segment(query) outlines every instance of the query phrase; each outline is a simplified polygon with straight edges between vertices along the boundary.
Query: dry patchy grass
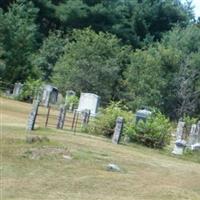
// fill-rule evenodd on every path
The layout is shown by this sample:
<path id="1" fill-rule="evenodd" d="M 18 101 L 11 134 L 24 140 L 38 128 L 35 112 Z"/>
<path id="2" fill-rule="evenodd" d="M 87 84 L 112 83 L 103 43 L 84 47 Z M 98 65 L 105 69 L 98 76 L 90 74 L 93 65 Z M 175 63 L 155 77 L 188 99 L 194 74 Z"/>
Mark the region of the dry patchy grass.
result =
<path id="1" fill-rule="evenodd" d="M 31 109 L 31 105 L 15 101 L 0 98 L 1 104 L 2 126 L 0 151 L 2 158 L 0 165 L 1 175 L 1 200 L 30 200 L 35 199 L 84 200 L 112 200 L 116 199 L 123 200 L 150 200 L 187 199 L 196 200 L 200 200 L 200 164 L 179 159 L 164 155 L 157 151 L 143 147 L 118 145 L 113 145 L 108 139 L 81 134 L 74 134 L 64 131 L 59 131 L 55 129 L 47 129 L 41 128 L 34 131 L 35 135 L 50 137 L 50 142 L 46 142 L 30 144 L 25 143 L 26 133 L 25 129 L 28 114 Z M 109 172 L 105 170 L 108 163 L 115 163 L 121 167 L 121 172 Z M 28 155 L 36 151 L 46 152 L 40 157 L 35 159 Z M 66 159 L 62 156 L 66 154 L 70 155 L 73 159 Z"/>

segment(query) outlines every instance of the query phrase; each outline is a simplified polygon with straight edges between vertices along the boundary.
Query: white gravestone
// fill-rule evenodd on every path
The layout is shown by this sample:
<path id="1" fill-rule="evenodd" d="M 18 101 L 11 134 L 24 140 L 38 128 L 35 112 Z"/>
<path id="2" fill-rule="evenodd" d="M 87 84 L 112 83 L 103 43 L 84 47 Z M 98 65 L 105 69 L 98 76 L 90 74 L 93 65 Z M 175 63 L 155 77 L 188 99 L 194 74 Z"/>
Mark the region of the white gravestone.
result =
<path id="1" fill-rule="evenodd" d="M 96 116 L 98 109 L 100 97 L 98 95 L 90 93 L 81 93 L 81 94 L 78 107 L 77 111 L 81 112 L 85 110 L 90 110 L 91 117 L 92 116 Z"/>

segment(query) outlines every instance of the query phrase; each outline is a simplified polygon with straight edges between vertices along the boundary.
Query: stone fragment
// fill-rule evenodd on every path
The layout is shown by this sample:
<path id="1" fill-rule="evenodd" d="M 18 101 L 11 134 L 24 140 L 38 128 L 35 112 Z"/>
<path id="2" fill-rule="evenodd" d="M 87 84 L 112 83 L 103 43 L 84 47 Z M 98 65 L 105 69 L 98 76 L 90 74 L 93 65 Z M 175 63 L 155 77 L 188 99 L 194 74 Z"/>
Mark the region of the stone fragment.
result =
<path id="1" fill-rule="evenodd" d="M 106 171 L 118 172 L 122 171 L 121 170 L 119 166 L 115 164 L 108 164 L 106 169 L 108 170 Z"/>

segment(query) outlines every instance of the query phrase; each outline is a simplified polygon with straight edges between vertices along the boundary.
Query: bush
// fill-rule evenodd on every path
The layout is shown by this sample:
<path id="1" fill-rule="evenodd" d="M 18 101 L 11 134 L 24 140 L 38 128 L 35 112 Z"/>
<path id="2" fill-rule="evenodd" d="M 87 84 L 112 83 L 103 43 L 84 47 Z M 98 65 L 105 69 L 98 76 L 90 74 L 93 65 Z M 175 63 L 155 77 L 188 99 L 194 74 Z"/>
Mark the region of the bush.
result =
<path id="1" fill-rule="evenodd" d="M 67 109 L 69 109 L 73 110 L 74 107 L 77 107 L 79 100 L 80 99 L 76 96 L 70 96 L 65 99 L 65 103 L 67 107 Z"/>
<path id="2" fill-rule="evenodd" d="M 109 106 L 107 108 L 103 109 L 100 110 L 100 114 L 96 117 L 94 121 L 90 122 L 89 126 L 87 131 L 92 134 L 99 135 L 103 135 L 109 137 L 110 137 L 113 135 L 116 121 L 117 117 L 120 116 L 124 118 L 125 122 L 128 122 L 133 120 L 133 114 L 130 112 L 126 111 L 126 108 L 122 106 L 121 102 L 111 102 Z"/>
<path id="3" fill-rule="evenodd" d="M 171 127 L 169 120 L 163 115 L 159 112 L 157 112 L 147 119 L 146 122 L 140 120 L 137 124 L 133 123 L 127 123 L 125 126 L 124 130 L 124 134 L 128 136 L 131 140 L 132 141 L 140 143 L 145 145 L 146 146 L 154 148 L 162 148 L 168 144 L 170 143 L 170 139 L 171 135 L 170 133 Z"/>
<path id="4" fill-rule="evenodd" d="M 22 91 L 18 97 L 17 98 L 17 99 L 32 102 L 32 101 L 37 95 L 38 94 L 39 94 L 41 86 L 42 86 L 42 82 L 39 78 L 39 80 L 35 80 L 30 78 L 28 78 L 24 84 L 23 87 Z"/>

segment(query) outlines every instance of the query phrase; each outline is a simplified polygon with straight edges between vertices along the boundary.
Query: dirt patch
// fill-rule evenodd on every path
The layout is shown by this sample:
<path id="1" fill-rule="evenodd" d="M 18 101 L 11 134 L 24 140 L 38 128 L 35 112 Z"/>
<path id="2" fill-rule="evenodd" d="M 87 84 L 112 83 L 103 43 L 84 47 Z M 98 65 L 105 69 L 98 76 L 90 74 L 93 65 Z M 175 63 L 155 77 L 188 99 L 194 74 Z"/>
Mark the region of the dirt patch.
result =
<path id="1" fill-rule="evenodd" d="M 71 154 L 67 148 L 51 147 L 41 147 L 39 148 L 31 148 L 24 152 L 22 156 L 25 158 L 34 159 L 32 160 L 37 160 L 50 157 L 53 158 L 54 156 L 54 158 L 58 157 L 66 159 L 66 158 L 71 159 Z"/>
<path id="2" fill-rule="evenodd" d="M 29 136 L 27 137 L 26 138 L 26 142 L 30 144 L 40 142 L 49 142 L 50 141 L 48 137 L 44 136 L 45 137 L 33 136 Z"/>

